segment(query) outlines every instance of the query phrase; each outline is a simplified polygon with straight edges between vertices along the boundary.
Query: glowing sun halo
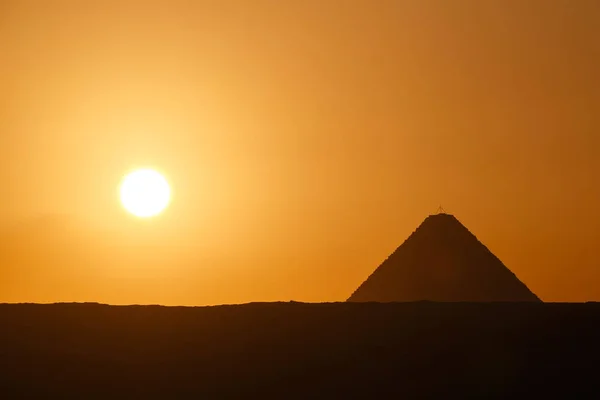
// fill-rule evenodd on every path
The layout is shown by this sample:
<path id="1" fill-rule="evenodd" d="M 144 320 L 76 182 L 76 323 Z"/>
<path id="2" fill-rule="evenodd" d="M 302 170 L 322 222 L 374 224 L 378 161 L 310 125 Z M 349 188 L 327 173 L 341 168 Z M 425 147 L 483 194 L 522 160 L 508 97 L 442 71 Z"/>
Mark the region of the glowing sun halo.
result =
<path id="1" fill-rule="evenodd" d="M 164 177 L 156 171 L 151 169 L 140 169 L 132 172 L 125 176 L 120 187 L 120 196 L 121 202 L 126 210 L 137 217 L 146 218 L 154 216 L 163 211 L 169 205 L 171 194 L 170 186 Z"/>

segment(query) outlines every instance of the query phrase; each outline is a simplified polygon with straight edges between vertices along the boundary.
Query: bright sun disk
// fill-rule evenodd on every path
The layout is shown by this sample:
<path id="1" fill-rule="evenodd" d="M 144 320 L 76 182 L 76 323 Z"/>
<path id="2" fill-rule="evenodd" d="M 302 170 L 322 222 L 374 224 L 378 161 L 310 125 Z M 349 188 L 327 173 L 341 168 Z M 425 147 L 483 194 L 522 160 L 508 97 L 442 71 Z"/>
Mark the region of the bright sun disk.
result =
<path id="1" fill-rule="evenodd" d="M 170 201 L 171 193 L 170 187 L 167 181 L 161 174 L 154 170 L 150 169 L 140 169 L 127 174 L 120 185 L 120 196 L 121 202 L 125 209 L 132 214 L 138 217 L 145 218 L 155 216 L 164 210 L 168 205 Z"/>

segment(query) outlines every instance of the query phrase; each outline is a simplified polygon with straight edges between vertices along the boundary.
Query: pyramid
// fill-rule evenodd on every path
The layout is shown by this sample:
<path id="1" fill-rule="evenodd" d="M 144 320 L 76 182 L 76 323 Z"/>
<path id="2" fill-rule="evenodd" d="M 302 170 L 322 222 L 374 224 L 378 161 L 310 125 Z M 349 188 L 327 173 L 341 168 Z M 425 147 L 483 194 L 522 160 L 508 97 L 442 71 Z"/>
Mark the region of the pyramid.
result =
<path id="1" fill-rule="evenodd" d="M 523 283 L 464 226 L 453 215 L 443 213 L 428 216 L 402 245 L 395 250 L 358 288 L 347 301 L 352 302 L 395 302 L 418 301 L 463 302 L 537 302 L 542 301 Z"/>

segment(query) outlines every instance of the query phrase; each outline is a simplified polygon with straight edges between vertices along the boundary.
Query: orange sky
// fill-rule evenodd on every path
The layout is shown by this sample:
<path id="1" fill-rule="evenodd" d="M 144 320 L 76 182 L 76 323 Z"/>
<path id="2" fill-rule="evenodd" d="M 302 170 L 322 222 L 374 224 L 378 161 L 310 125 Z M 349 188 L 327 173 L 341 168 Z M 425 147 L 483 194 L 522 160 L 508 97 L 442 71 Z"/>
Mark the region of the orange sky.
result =
<path id="1" fill-rule="evenodd" d="M 212 304 L 278 300 L 343 301 L 441 202 L 544 301 L 600 300 L 600 259 L 596 250 L 600 237 L 600 6 L 597 0 L 307 1 L 250 0 L 124 1 L 0 0 L 0 237 L 0 302 L 98 301 L 108 303 Z M 123 173 L 136 166 L 152 166 L 166 172 L 175 192 L 171 208 L 156 220 L 140 221 L 126 215 L 117 199 L 117 186 Z"/>

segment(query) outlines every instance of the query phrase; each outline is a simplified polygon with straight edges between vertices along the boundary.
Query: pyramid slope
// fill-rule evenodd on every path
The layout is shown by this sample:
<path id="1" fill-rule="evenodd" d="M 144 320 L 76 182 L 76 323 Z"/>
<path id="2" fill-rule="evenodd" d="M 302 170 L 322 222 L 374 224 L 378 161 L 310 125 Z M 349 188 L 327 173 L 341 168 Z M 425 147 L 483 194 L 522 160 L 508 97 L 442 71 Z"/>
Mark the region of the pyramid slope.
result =
<path id="1" fill-rule="evenodd" d="M 406 241 L 389 256 L 347 300 L 353 302 L 367 302 L 424 301 L 457 301 L 482 302 L 503 301 L 512 302 L 541 300 L 524 284 L 465 227 L 453 215 L 447 214 L 430 215 Z"/>

